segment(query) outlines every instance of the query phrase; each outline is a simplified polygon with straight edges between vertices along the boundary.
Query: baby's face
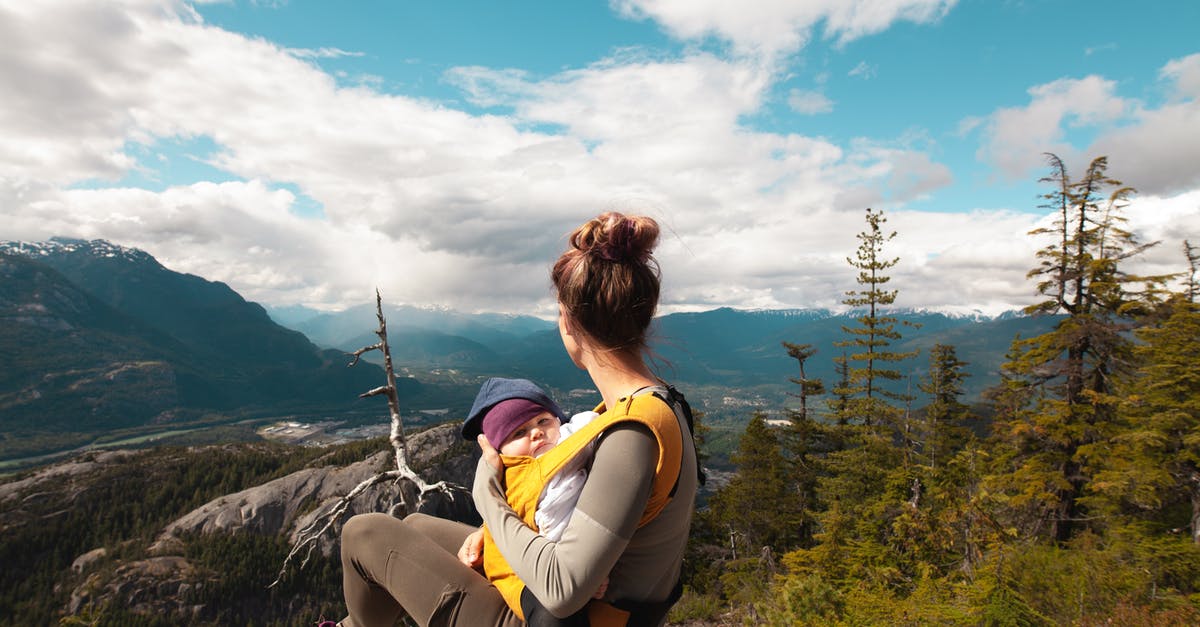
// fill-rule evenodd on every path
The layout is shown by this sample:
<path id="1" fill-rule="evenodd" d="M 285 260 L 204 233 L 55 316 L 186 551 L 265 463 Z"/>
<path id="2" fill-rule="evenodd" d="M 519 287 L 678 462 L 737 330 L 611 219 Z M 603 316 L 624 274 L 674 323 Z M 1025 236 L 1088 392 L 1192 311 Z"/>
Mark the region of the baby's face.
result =
<path id="1" fill-rule="evenodd" d="M 557 443 L 560 433 L 560 420 L 549 412 L 543 412 L 525 423 L 512 432 L 499 448 L 499 452 L 505 455 L 516 456 L 538 456 L 552 448 Z"/>

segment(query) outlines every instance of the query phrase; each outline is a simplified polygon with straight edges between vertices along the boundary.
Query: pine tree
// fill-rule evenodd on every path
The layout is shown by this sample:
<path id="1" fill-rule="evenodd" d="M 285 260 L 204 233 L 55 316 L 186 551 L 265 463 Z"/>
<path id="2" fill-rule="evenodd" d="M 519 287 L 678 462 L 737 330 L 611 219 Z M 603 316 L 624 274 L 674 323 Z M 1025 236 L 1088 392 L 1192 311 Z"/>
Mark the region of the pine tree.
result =
<path id="1" fill-rule="evenodd" d="M 1194 543 L 1200 544 L 1200 370 L 1195 362 L 1200 350 L 1200 308 L 1181 295 L 1166 305 L 1172 312 L 1161 324 L 1138 329 L 1137 336 L 1143 342 L 1134 349 L 1142 364 L 1128 387 L 1122 431 L 1111 440 L 1104 470 L 1098 473 L 1094 488 L 1099 493 L 1116 498 L 1136 511 L 1150 513 L 1160 517 L 1176 504 L 1188 504 L 1191 517 L 1186 523 Z"/>
<path id="2" fill-rule="evenodd" d="M 959 400 L 964 392 L 963 387 L 964 379 L 970 374 L 965 371 L 967 363 L 960 360 L 953 345 L 936 344 L 930 351 L 929 373 L 919 385 L 919 389 L 930 397 L 929 404 L 925 406 L 919 432 L 923 463 L 935 471 L 946 463 L 947 459 L 960 449 L 969 437 L 969 430 L 963 425 L 971 416 L 970 409 Z"/>
<path id="3" fill-rule="evenodd" d="M 1013 343 L 1017 355 L 1004 367 L 1020 379 L 1010 378 L 1004 385 L 1020 382 L 1044 393 L 1025 391 L 1023 396 L 1034 405 L 1028 413 L 1017 407 L 998 417 L 995 427 L 998 438 L 1009 448 L 1007 476 L 1000 479 L 1009 494 L 1040 510 L 1038 523 L 1026 531 L 1035 533 L 1042 519 L 1050 525 L 1049 535 L 1062 543 L 1071 537 L 1088 513 L 1080 500 L 1094 470 L 1092 445 L 1105 440 L 1111 433 L 1118 399 L 1113 392 L 1114 377 L 1131 366 L 1132 344 L 1125 334 L 1132 326 L 1130 316 L 1152 301 L 1163 277 L 1137 277 L 1124 272 L 1120 264 L 1154 244 L 1140 245 L 1133 234 L 1123 228 L 1120 212 L 1134 190 L 1107 176 L 1107 158 L 1094 158 L 1081 179 L 1072 182 L 1061 159 L 1049 154 L 1051 174 L 1041 181 L 1053 183 L 1053 189 L 1043 196 L 1058 213 L 1052 227 L 1034 230 L 1033 235 L 1052 235 L 1052 241 L 1036 254 L 1041 261 L 1028 275 L 1041 278 L 1036 288 L 1043 299 L 1025 310 L 1032 314 L 1066 314 L 1051 332 Z M 1007 400 L 1018 398 L 1015 388 L 1004 393 Z M 1104 191 L 1111 189 L 1106 201 L 1102 200 Z"/>
<path id="4" fill-rule="evenodd" d="M 797 520 L 797 542 L 799 546 L 806 547 L 811 545 L 816 522 L 818 480 L 821 470 L 821 460 L 832 448 L 832 441 L 827 427 L 814 419 L 808 408 L 809 397 L 824 393 L 824 383 L 819 379 L 811 379 L 806 376 L 804 363 L 818 351 L 809 344 L 798 344 L 782 342 L 789 355 L 798 361 L 799 377 L 788 379 L 799 387 L 799 393 L 788 393 L 800 400 L 799 410 L 788 409 L 789 427 L 782 440 L 789 471 L 788 478 L 795 503 L 794 507 Z"/>
<path id="5" fill-rule="evenodd" d="M 883 289 L 890 279 L 884 272 L 898 263 L 899 258 L 883 258 L 883 246 L 897 235 L 895 231 L 885 235 L 883 229 L 886 219 L 882 213 L 868 208 L 866 212 L 867 229 L 856 236 L 860 243 L 854 258 L 847 258 L 847 262 L 858 271 L 856 280 L 862 289 L 847 291 L 842 303 L 854 308 L 866 308 L 856 319 L 857 326 L 842 326 L 849 339 L 834 344 L 856 351 L 848 355 L 847 372 L 849 395 L 853 397 L 847 409 L 851 414 L 847 420 L 871 427 L 877 425 L 893 425 L 899 413 L 888 401 L 902 401 L 909 397 L 886 388 L 887 383 L 901 380 L 904 376 L 893 365 L 915 356 L 916 352 L 899 353 L 886 350 L 890 345 L 902 337 L 897 328 L 898 318 L 884 314 L 884 310 L 895 302 L 898 291 Z"/>
<path id="6" fill-rule="evenodd" d="M 838 427 L 846 427 L 850 416 L 850 399 L 855 390 L 850 385 L 849 370 L 849 357 L 843 347 L 842 355 L 833 359 L 835 373 L 837 377 L 837 382 L 830 390 L 833 396 L 828 402 L 830 410 Z"/>
<path id="7" fill-rule="evenodd" d="M 911 564 L 908 568 L 917 572 L 941 572 L 953 567 L 970 569 L 980 556 L 977 514 L 971 500 L 976 491 L 979 475 L 972 433 L 965 425 L 974 418 L 970 408 L 961 402 L 967 364 L 959 359 L 953 345 L 937 344 L 930 350 L 929 373 L 920 381 L 919 388 L 930 400 L 921 410 L 913 430 L 916 441 L 913 467 L 910 471 L 910 499 L 892 525 L 897 544 Z"/>
<path id="8" fill-rule="evenodd" d="M 825 390 L 823 381 L 819 379 L 808 379 L 805 373 L 805 364 L 808 359 L 816 354 L 817 350 L 810 344 L 796 344 L 785 341 L 781 343 L 787 351 L 790 357 L 797 360 L 799 369 L 799 377 L 788 379 L 799 387 L 799 393 L 789 393 L 800 400 L 799 414 L 801 419 L 809 419 L 808 406 L 808 397 L 823 394 Z"/>
<path id="9" fill-rule="evenodd" d="M 897 384 L 904 376 L 897 365 L 916 354 L 891 351 L 889 347 L 901 338 L 897 318 L 885 312 L 895 301 L 898 291 L 884 289 L 890 278 L 885 272 L 896 265 L 898 258 L 885 258 L 883 248 L 897 233 L 882 230 L 887 218 L 870 208 L 866 212 L 867 229 L 856 236 L 860 243 L 855 256 L 846 260 L 856 270 L 859 289 L 847 291 L 843 303 L 860 311 L 855 324 L 843 326 L 847 339 L 836 344 L 850 352 L 835 360 L 842 379 L 833 389 L 834 424 L 830 426 L 830 452 L 823 456 L 821 473 L 818 484 L 820 533 L 814 536 L 819 543 L 812 551 L 828 567 L 833 556 L 860 564 L 846 573 L 853 578 L 856 569 L 861 574 L 897 584 L 913 577 L 912 563 L 904 555 L 906 540 L 899 539 L 894 524 L 910 500 L 914 477 L 905 465 L 902 433 L 904 412 L 894 403 L 911 401 L 912 396 L 894 391 Z"/>
<path id="10" fill-rule="evenodd" d="M 762 413 L 756 413 L 749 422 L 731 459 L 738 471 L 731 480 L 716 493 L 710 501 L 710 515 L 716 526 L 728 529 L 731 535 L 741 538 L 745 547 L 756 555 L 765 545 L 780 551 L 794 546 L 796 538 L 795 498 L 788 488 L 787 467 L 776 432 L 767 423 Z"/>

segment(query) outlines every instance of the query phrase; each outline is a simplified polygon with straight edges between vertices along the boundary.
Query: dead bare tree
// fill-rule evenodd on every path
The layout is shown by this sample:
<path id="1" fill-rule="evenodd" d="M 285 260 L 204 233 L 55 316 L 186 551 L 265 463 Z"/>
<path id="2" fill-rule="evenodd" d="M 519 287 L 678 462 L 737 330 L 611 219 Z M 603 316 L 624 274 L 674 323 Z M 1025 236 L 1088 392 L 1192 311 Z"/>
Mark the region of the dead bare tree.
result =
<path id="1" fill-rule="evenodd" d="M 280 583 L 293 559 L 303 551 L 304 557 L 299 568 L 304 568 L 322 536 L 327 532 L 345 515 L 354 499 L 369 488 L 386 481 L 391 481 L 398 486 L 396 500 L 388 510 L 389 515 L 414 512 L 427 502 L 430 495 L 440 493 L 450 497 L 456 492 L 467 493 L 466 488 L 446 481 L 428 483 L 409 467 L 407 445 L 402 422 L 393 366 L 387 335 L 386 320 L 382 312 L 381 296 L 376 289 L 377 336 L 380 342 L 356 350 L 348 367 L 356 365 L 364 353 L 379 349 L 384 357 L 386 384 L 359 395 L 363 398 L 382 395 L 386 397 L 390 413 L 391 427 L 389 440 L 395 452 L 396 469 L 379 473 L 361 482 L 298 532 L 296 541 L 283 563 L 276 580 L 267 587 L 273 587 Z M 411 501 L 404 494 L 416 492 Z"/>

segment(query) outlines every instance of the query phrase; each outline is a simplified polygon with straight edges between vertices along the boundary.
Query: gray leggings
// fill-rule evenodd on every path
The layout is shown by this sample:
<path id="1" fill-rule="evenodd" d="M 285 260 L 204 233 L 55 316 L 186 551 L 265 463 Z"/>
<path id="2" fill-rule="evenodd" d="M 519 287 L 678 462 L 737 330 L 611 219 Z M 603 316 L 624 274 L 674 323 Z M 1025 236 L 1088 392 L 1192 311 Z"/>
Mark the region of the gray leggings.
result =
<path id="1" fill-rule="evenodd" d="M 474 528 L 464 524 L 415 513 L 402 520 L 383 514 L 373 513 L 354 516 L 343 527 L 341 538 L 344 595 L 349 615 L 342 623 L 346 627 L 392 627 L 404 611 L 422 626 L 474 625 L 504 627 L 517 627 L 524 624 L 508 607 L 499 593 L 484 576 L 459 561 L 457 553 L 466 537 Z"/>

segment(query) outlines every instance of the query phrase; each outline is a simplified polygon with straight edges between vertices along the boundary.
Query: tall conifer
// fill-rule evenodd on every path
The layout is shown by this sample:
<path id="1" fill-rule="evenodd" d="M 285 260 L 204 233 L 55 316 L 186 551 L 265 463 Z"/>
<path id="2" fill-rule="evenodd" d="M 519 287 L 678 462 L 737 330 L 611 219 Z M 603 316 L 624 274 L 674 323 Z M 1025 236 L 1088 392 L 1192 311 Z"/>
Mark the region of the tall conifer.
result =
<path id="1" fill-rule="evenodd" d="M 1113 393 L 1114 376 L 1131 366 L 1132 344 L 1125 334 L 1132 326 L 1130 315 L 1153 296 L 1163 277 L 1137 277 L 1124 272 L 1121 263 L 1152 245 L 1139 244 L 1133 234 L 1122 227 L 1121 209 L 1134 191 L 1107 175 L 1107 158 L 1094 158 L 1081 179 L 1072 181 L 1061 158 L 1049 154 L 1051 174 L 1042 181 L 1052 183 L 1053 189 L 1044 195 L 1057 214 L 1052 226 L 1031 231 L 1035 235 L 1051 235 L 1051 240 L 1037 255 L 1041 263 L 1028 274 L 1039 279 L 1037 290 L 1042 299 L 1026 309 L 1027 313 L 1064 315 L 1052 331 L 1014 344 L 1016 354 L 1005 370 L 1018 375 L 1022 384 L 1045 392 L 1024 396 L 1034 405 L 1028 413 L 1018 408 L 998 417 L 995 431 L 1011 452 L 1009 474 L 1001 482 L 1009 494 L 1033 496 L 1022 501 L 1038 510 L 1034 518 L 1047 523 L 1049 535 L 1060 542 L 1069 539 L 1088 515 L 1080 499 L 1094 471 L 1093 445 L 1111 434 L 1118 399 Z M 1009 389 L 1004 396 L 1008 401 L 1018 397 Z M 1037 532 L 1040 522 L 1026 532 Z M 1004 385 L 1011 385 L 1018 379 L 1008 379 Z"/>
<path id="2" fill-rule="evenodd" d="M 827 426 L 815 420 L 809 409 L 809 398 L 824 393 L 824 385 L 821 379 L 811 379 L 806 376 L 805 363 L 818 351 L 810 344 L 798 344 L 782 342 L 789 355 L 798 361 L 799 377 L 788 379 L 798 386 L 799 391 L 789 394 L 799 399 L 799 409 L 788 409 L 789 425 L 785 436 L 782 440 L 789 469 L 788 478 L 793 494 L 795 515 L 797 519 L 797 544 L 803 547 L 810 546 L 815 528 L 815 516 L 818 508 L 817 487 L 823 458 L 834 446 Z"/>
<path id="3" fill-rule="evenodd" d="M 871 427 L 875 425 L 893 425 L 898 415 L 897 410 L 888 401 L 906 400 L 907 396 L 886 387 L 888 383 L 898 381 L 904 376 L 895 365 L 913 356 L 916 352 L 898 353 L 887 349 L 903 336 L 897 329 L 898 318 L 886 314 L 885 310 L 895 302 L 898 291 L 884 288 L 891 278 L 885 272 L 897 264 L 899 257 L 887 258 L 883 252 L 884 245 L 896 236 L 896 232 L 884 233 L 883 226 L 887 221 L 882 212 L 867 208 L 865 216 L 867 228 L 856 236 L 860 244 L 853 258 L 848 257 L 847 262 L 858 271 L 856 281 L 861 289 L 847 291 L 843 303 L 860 311 L 856 325 L 842 327 L 849 339 L 835 343 L 851 350 L 847 364 L 848 387 L 853 398 L 847 410 L 851 413 L 849 422 L 856 422 Z"/>

